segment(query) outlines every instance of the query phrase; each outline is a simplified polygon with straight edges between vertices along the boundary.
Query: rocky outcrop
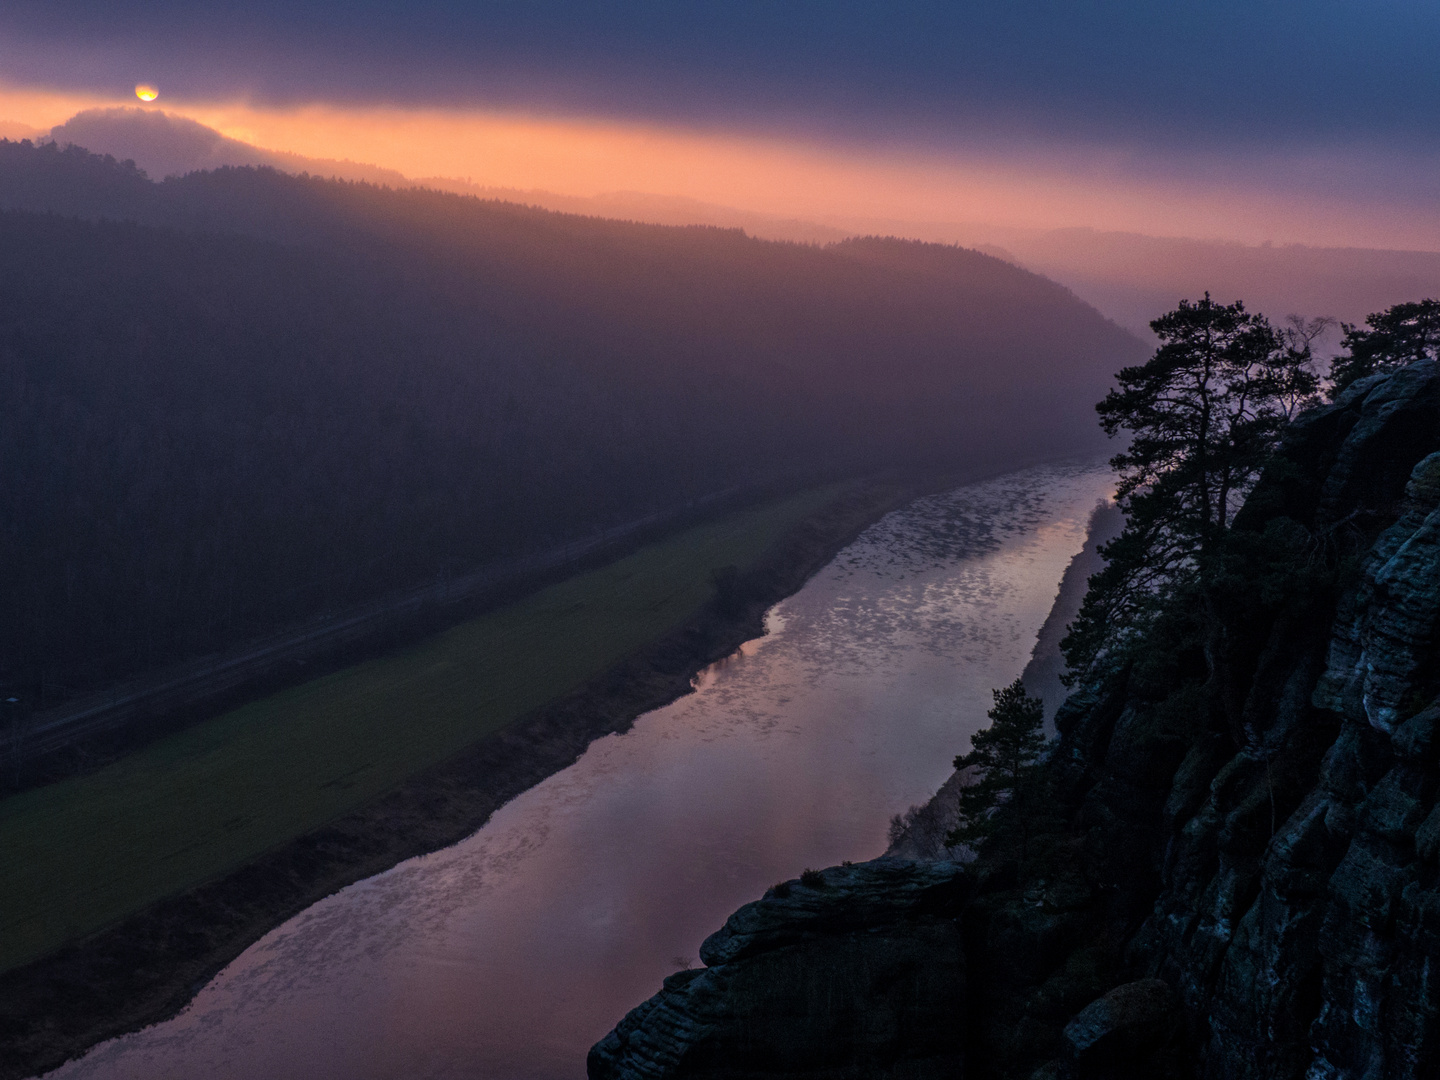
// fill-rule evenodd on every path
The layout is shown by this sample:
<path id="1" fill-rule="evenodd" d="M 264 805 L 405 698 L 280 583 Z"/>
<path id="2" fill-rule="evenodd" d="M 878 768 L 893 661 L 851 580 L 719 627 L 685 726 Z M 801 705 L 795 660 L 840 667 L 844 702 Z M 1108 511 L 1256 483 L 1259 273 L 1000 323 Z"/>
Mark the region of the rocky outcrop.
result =
<path id="1" fill-rule="evenodd" d="M 1081 956 L 1111 983 L 1140 976 L 1163 981 L 1183 1002 L 1189 1054 L 1151 1061 L 1134 1045 L 1128 1065 L 1160 1075 L 1276 1079 L 1440 1076 L 1440 999 L 1432 972 L 1440 969 L 1440 811 L 1435 807 L 1440 778 L 1440 455 L 1440 380 L 1432 364 L 1419 364 L 1387 378 L 1372 378 L 1300 421 L 1235 526 L 1250 552 L 1227 613 L 1232 687 L 1202 685 L 1183 641 L 1158 642 L 1155 658 L 1114 685 L 1070 699 L 1057 722 L 1063 734 L 1053 764 L 1070 818 L 1061 833 L 1082 848 L 1048 870 L 1088 882 L 1097 894 L 1058 934 L 1030 918 L 1010 934 L 1033 940 L 1050 933 L 1043 959 L 1019 978 L 983 940 L 971 952 L 972 982 L 1006 982 L 1005 1001 L 991 1010 L 981 1035 L 996 1074 L 1022 1075 L 1047 1055 L 1058 1075 L 1100 1075 L 1075 1053 L 1075 1036 L 1098 1003 L 1067 1023 L 1041 1006 Z M 985 887 L 982 866 L 976 908 L 967 918 L 1003 922 L 1016 886 Z M 1015 1029 L 1038 1020 L 1017 1040 Z"/>
<path id="2" fill-rule="evenodd" d="M 775 886 L 763 899 L 743 907 L 701 946 L 702 967 L 668 976 L 660 993 L 631 1012 L 589 1055 L 588 1070 L 593 1080 L 796 1077 L 830 1080 L 926 1080 L 961 1076 L 965 973 L 958 916 L 968 890 L 963 868 L 883 858 L 869 863 L 807 872 L 801 879 Z"/>
<path id="3" fill-rule="evenodd" d="M 935 863 L 933 871 L 967 883 L 964 907 L 938 921 L 897 916 L 872 896 L 842 920 L 823 905 L 853 903 L 836 870 L 832 893 L 794 888 L 743 910 L 711 943 L 705 972 L 684 973 L 595 1049 L 592 1077 L 960 1075 L 1068 1080 L 1142 1076 L 1159 1080 L 1419 1080 L 1440 1075 L 1440 370 L 1428 362 L 1353 384 L 1337 402 L 1301 417 L 1235 522 L 1233 550 L 1214 602 L 1223 627 L 1214 667 L 1206 663 L 1194 613 L 1176 612 L 1157 624 L 1148 647 L 1124 672 L 1072 696 L 1055 716 L 1059 738 L 1046 771 L 1052 794 L 1022 824 L 1017 815 L 967 868 Z M 870 933 L 913 976 L 876 978 L 861 944 Z M 898 864 L 853 889 L 891 888 L 925 864 Z M 898 841 L 914 848 L 924 813 L 901 820 Z M 897 1062 L 944 1061 L 933 1073 L 900 1071 Z M 813 920 L 828 909 L 834 931 Z M 798 1034 L 782 1034 L 782 1013 Z"/>
<path id="4" fill-rule="evenodd" d="M 1210 779 L 1208 792 L 1188 821 L 1176 814 L 1166 843 L 1164 884 L 1146 929 L 1151 944 L 1136 953 L 1176 981 L 1193 1012 L 1205 1075 L 1248 1077 L 1420 1077 L 1440 1074 L 1440 1030 L 1430 968 L 1440 962 L 1435 868 L 1417 850 L 1416 835 L 1433 809 L 1440 766 L 1434 751 L 1440 609 L 1440 379 L 1428 363 L 1356 387 L 1307 426 L 1346 429 L 1309 522 L 1310 535 L 1331 540 L 1343 528 L 1392 522 L 1379 532 L 1339 591 L 1328 639 L 1318 644 L 1282 617 L 1271 634 L 1276 671 L 1259 664 L 1248 704 L 1250 738 Z"/>

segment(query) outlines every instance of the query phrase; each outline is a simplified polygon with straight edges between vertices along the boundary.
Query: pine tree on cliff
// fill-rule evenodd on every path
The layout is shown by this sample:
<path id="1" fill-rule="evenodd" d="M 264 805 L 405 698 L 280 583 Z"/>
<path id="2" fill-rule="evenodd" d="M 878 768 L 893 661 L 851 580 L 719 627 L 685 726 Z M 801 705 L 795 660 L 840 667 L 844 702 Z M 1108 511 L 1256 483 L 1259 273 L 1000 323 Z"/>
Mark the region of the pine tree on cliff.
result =
<path id="1" fill-rule="evenodd" d="M 1109 436 L 1128 434 L 1128 448 L 1110 460 L 1118 475 L 1117 499 L 1128 520 L 1122 534 L 1101 550 L 1107 567 L 1092 578 L 1081 611 L 1062 644 L 1072 684 L 1124 665 L 1130 649 L 1164 606 L 1187 594 L 1203 608 L 1207 601 L 1206 578 L 1236 509 L 1254 483 L 1291 414 L 1315 400 L 1318 380 L 1311 370 L 1309 342 L 1276 329 L 1262 316 L 1247 312 L 1240 302 L 1221 306 L 1207 295 L 1198 303 L 1185 302 L 1150 324 L 1162 344 L 1146 364 L 1121 370 L 1117 386 L 1097 407 L 1102 427 Z M 1216 650 L 1212 641 L 1205 650 L 1213 672 Z"/>
<path id="2" fill-rule="evenodd" d="M 1344 335 L 1341 343 L 1348 353 L 1334 357 L 1330 371 L 1332 397 L 1358 379 L 1381 372 L 1392 371 L 1418 360 L 1435 359 L 1440 355 L 1440 301 L 1427 299 L 1422 301 L 1397 304 L 1382 312 L 1369 315 L 1366 320 L 1368 329 L 1349 324 L 1342 324 Z"/>
<path id="3" fill-rule="evenodd" d="M 971 738 L 972 752 L 957 756 L 953 764 L 958 771 L 974 767 L 978 775 L 972 783 L 962 789 L 959 798 L 960 821 L 947 835 L 946 841 L 949 846 L 964 844 L 974 849 L 994 833 L 997 824 L 995 813 L 1001 806 L 1013 800 L 1035 773 L 1040 755 L 1046 743 L 1043 727 L 1044 712 L 1042 700 L 1028 695 L 1020 678 L 1010 685 L 992 692 L 996 704 L 987 713 L 992 722 L 989 727 L 975 732 Z"/>

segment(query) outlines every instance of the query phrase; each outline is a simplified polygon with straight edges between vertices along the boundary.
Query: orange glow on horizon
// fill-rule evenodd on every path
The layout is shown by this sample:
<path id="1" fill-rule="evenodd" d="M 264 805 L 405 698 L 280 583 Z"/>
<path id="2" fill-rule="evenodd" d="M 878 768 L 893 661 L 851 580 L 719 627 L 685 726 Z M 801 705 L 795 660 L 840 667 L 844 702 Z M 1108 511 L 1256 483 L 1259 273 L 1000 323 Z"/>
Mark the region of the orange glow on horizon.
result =
<path id="1" fill-rule="evenodd" d="M 166 112 L 194 119 L 256 146 L 319 158 L 345 159 L 397 169 L 412 179 L 435 177 L 469 180 L 478 185 L 586 196 L 623 190 L 675 196 L 862 230 L 881 220 L 911 235 L 943 240 L 945 222 L 1040 228 L 1084 226 L 1171 236 L 1184 235 L 1238 240 L 1440 248 L 1440 214 L 1417 215 L 1415 208 L 1289 195 L 1236 185 L 1146 181 L 1127 174 L 1124 160 L 1062 153 L 1019 157 L 888 152 L 877 149 L 608 121 L 485 111 L 315 105 L 281 109 L 240 103 L 166 102 Z M 82 109 L 122 104 L 116 100 L 0 87 L 0 118 L 48 129 Z"/>
<path id="2" fill-rule="evenodd" d="M 364 109 L 317 105 L 289 110 L 260 110 L 241 105 L 213 105 L 185 110 L 186 114 L 235 138 L 272 149 L 384 165 L 414 177 L 466 178 L 479 185 L 586 196 L 621 190 L 675 195 L 777 215 L 834 222 L 884 219 L 915 224 L 972 223 L 1038 228 L 1078 227 L 1260 241 L 1414 246 L 1421 238 L 1440 248 L 1440 219 L 1419 224 L 1412 210 L 1364 209 L 1255 191 L 1178 182 L 1160 184 L 1125 177 L 1123 163 L 1107 170 L 1060 160 L 1039 168 L 998 157 L 908 154 L 727 133 L 712 133 L 620 122 L 453 110 Z"/>
<path id="3" fill-rule="evenodd" d="M 62 123 L 77 112 L 92 108 L 134 104 L 133 97 L 105 98 L 94 95 L 30 88 L 11 87 L 0 85 L 0 121 L 16 121 L 31 127 L 47 130 Z"/>

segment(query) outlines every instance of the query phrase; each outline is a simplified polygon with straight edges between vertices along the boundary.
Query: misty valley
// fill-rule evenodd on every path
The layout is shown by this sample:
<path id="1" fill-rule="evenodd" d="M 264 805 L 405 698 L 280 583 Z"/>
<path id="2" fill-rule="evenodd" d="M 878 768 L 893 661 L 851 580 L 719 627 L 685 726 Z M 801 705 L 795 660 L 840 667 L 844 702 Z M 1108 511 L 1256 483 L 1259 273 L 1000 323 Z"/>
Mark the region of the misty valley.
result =
<path id="1" fill-rule="evenodd" d="M 80 690 L 508 556 L 528 554 L 709 495 L 932 464 L 992 469 L 1097 446 L 1094 430 L 1069 402 L 1097 397 L 1115 362 L 1139 359 L 1141 346 L 1053 283 L 976 252 L 898 241 L 853 241 L 822 249 L 753 240 L 734 230 L 665 228 L 562 215 L 428 191 L 396 191 L 250 169 L 224 169 L 155 184 L 127 167 L 74 148 L 0 144 L 7 389 L 3 396 L 7 519 L 28 524 L 5 539 L 6 680 L 29 696 L 48 683 Z M 69 605 L 105 615 L 76 626 Z"/>
<path id="2" fill-rule="evenodd" d="M 206 100 L 168 114 L 162 81 L 146 78 L 128 105 L 0 84 L 0 105 L 63 124 L 0 121 L 0 1079 L 433 1078 L 644 1080 L 1400 1080 L 1440 1073 L 1440 595 L 1440 253 L 1324 233 L 1286 245 L 1134 230 L 1128 217 L 1080 227 L 998 170 L 942 220 L 917 193 L 958 176 L 894 151 L 859 186 L 911 193 L 844 203 L 838 164 L 703 126 L 633 131 L 538 113 L 464 118 L 460 106 Z M 412 132 L 469 130 L 495 161 L 482 178 L 429 172 L 465 150 L 413 137 L 407 160 L 372 150 Z M 554 188 L 521 185 L 504 140 L 559 157 Z M 731 207 L 695 178 L 714 160 L 750 163 Z M 599 185 L 612 154 L 654 171 L 644 190 Z M 755 194 L 785 176 L 814 180 L 811 208 Z M 588 160 L 594 184 L 560 183 Z"/>

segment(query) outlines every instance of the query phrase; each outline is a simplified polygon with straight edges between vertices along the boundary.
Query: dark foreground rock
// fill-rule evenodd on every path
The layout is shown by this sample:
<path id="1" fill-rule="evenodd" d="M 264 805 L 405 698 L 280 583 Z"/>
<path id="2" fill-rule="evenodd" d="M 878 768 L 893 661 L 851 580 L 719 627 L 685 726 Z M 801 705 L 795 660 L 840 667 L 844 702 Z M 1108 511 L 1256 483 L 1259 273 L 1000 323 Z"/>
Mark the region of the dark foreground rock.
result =
<path id="1" fill-rule="evenodd" d="M 1090 1004 L 1066 1025 L 1063 1033 L 1071 1072 L 1093 1072 L 1109 1067 L 1125 1069 L 1138 1060 L 1144 1060 L 1173 1040 L 1180 1021 L 1179 999 L 1166 982 L 1150 977 L 1121 985 Z"/>
<path id="2" fill-rule="evenodd" d="M 1062 735 L 1050 769 L 1058 822 L 1028 864 L 1011 850 L 986 853 L 967 918 L 971 985 L 986 987 L 973 1048 L 991 1076 L 1026 1076 L 1041 1064 L 1052 1075 L 1100 1076 L 1123 1061 L 1132 1075 L 1251 1080 L 1440 1076 L 1440 999 L 1432 972 L 1440 969 L 1440 875 L 1434 861 L 1440 766 L 1435 735 L 1440 702 L 1440 374 L 1430 362 L 1353 386 L 1338 402 L 1302 417 L 1237 520 L 1234 580 L 1222 597 L 1225 678 L 1207 677 L 1204 658 L 1183 619 L 1157 631 L 1153 652 L 1106 685 L 1072 697 L 1056 720 Z M 1181 1005 L 1175 1026 L 1100 1055 L 1084 1045 L 1115 1000 L 1100 994 L 1161 982 Z M 1074 901 L 1027 908 L 1025 897 L 1066 882 Z"/>
<path id="3" fill-rule="evenodd" d="M 700 949 L 705 968 L 670 975 L 660 993 L 634 1010 L 590 1054 L 588 1068 L 592 1080 L 657 1080 L 674 1077 L 734 1080 L 780 1076 L 836 1080 L 875 1078 L 923 1080 L 963 1076 L 965 970 L 958 917 L 967 892 L 966 872 L 958 866 L 883 859 L 861 865 L 837 867 L 773 888 L 765 898 L 741 908 Z"/>

